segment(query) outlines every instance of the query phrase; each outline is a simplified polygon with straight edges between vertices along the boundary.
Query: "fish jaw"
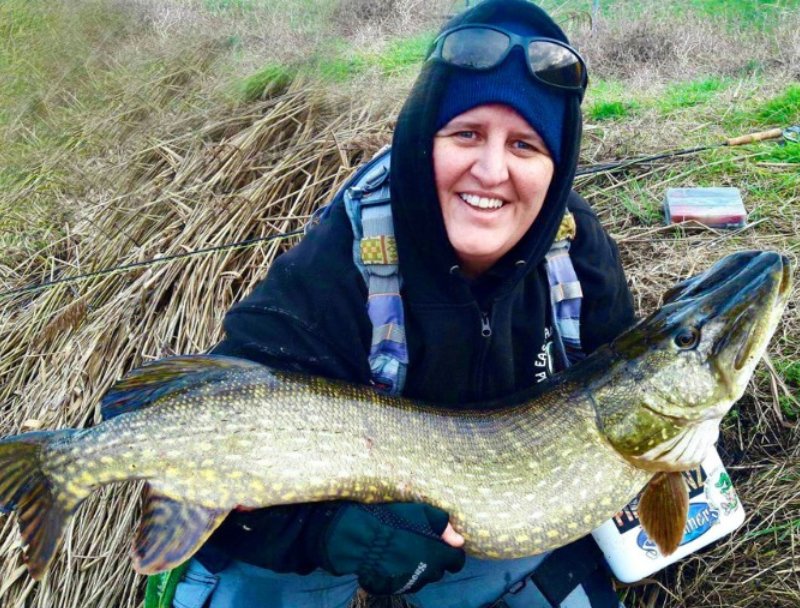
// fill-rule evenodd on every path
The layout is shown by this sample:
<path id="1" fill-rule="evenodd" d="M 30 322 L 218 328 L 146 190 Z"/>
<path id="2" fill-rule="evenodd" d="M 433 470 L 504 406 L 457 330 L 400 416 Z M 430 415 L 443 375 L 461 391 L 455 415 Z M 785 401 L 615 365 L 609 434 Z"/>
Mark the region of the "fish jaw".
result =
<path id="1" fill-rule="evenodd" d="M 694 424 L 688 425 L 683 432 L 677 434 L 641 455 L 637 456 L 629 456 L 628 460 L 637 467 L 662 472 L 676 472 L 689 470 L 699 465 L 705 458 L 710 449 L 715 445 L 719 435 L 719 427 L 721 419 L 713 418 Z"/>
<path id="2" fill-rule="evenodd" d="M 718 438 L 720 422 L 732 405 L 741 397 L 779 322 L 791 290 L 791 266 L 787 257 L 771 252 L 746 252 L 728 256 L 703 273 L 679 285 L 667 294 L 664 306 L 615 340 L 604 355 L 612 362 L 606 374 L 601 374 L 591 388 L 597 405 L 599 422 L 607 438 L 626 460 L 635 466 L 654 472 L 684 471 L 698 465 Z"/>

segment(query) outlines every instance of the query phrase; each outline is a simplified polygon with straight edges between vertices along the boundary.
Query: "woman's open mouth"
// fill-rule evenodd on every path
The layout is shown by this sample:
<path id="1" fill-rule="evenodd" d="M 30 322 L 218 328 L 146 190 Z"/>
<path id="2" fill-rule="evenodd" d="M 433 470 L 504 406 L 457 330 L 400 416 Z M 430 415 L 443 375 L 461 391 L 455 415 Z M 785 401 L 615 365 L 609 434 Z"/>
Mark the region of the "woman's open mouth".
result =
<path id="1" fill-rule="evenodd" d="M 463 201 L 472 207 L 482 209 L 499 209 L 506 203 L 502 200 L 494 198 L 488 198 L 466 193 L 460 193 L 459 196 Z"/>

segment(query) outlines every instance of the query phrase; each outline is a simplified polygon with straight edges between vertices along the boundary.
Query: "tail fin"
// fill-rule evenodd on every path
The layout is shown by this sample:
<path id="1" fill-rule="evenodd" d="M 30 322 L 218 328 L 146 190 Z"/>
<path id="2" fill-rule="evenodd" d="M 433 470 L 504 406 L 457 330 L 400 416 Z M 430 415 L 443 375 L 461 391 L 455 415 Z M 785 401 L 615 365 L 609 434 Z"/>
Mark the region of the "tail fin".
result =
<path id="1" fill-rule="evenodd" d="M 38 580 L 44 575 L 62 538 L 67 524 L 80 503 L 90 493 L 70 483 L 48 477 L 41 467 L 41 451 L 43 446 L 75 432 L 71 430 L 27 433 L 0 441 L 0 512 L 17 511 L 19 528 L 25 545 L 24 560 L 32 577 Z"/>

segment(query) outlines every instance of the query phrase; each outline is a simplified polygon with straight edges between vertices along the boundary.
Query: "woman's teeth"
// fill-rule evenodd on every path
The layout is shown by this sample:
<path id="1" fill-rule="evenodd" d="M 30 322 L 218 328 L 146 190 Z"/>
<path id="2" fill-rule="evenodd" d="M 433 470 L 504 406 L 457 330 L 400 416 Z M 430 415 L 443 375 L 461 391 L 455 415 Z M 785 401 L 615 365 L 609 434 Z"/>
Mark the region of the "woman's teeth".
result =
<path id="1" fill-rule="evenodd" d="M 469 194 L 459 194 L 461 199 L 471 206 L 486 209 L 496 209 L 503 206 L 503 201 L 498 199 L 486 198 Z"/>

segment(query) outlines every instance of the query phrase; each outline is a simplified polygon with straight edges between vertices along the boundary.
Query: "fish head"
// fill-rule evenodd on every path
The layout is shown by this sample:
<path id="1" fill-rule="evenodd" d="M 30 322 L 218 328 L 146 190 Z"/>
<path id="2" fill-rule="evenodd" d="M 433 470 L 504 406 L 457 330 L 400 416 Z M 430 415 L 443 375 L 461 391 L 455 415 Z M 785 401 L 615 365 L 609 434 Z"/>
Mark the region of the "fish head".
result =
<path id="1" fill-rule="evenodd" d="M 752 251 L 733 254 L 723 259 L 706 271 L 677 285 L 666 294 L 661 308 L 620 336 L 610 346 L 614 362 L 598 395 L 598 414 L 605 434 L 617 450 L 634 465 L 652 471 L 681 471 L 697 466 L 717 439 L 721 419 L 742 395 L 777 326 L 791 291 L 791 266 L 788 258 L 777 253 Z"/>

